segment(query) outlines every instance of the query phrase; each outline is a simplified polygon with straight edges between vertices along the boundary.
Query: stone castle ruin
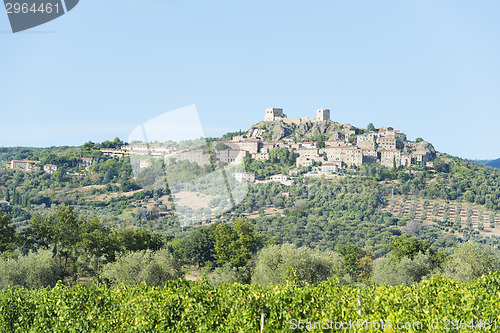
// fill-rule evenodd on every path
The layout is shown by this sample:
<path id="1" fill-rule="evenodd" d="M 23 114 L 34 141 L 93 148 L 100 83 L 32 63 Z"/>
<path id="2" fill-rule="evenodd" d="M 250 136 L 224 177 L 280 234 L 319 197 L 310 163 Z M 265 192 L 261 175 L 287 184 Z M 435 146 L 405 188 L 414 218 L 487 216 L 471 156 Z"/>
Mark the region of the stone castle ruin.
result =
<path id="1" fill-rule="evenodd" d="M 264 121 L 276 121 L 280 120 L 288 124 L 300 124 L 306 122 L 314 122 L 325 121 L 330 120 L 330 109 L 316 109 L 316 118 L 310 118 L 306 117 L 300 118 L 289 118 L 283 113 L 283 109 L 279 108 L 266 108 L 266 112 L 265 114 Z"/>

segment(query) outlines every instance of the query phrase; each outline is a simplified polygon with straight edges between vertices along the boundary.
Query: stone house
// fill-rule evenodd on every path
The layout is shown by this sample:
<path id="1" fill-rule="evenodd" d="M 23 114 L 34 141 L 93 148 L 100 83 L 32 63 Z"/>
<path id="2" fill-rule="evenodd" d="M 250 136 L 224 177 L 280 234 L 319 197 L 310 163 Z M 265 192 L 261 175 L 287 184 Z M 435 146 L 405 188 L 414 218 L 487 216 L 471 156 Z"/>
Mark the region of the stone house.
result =
<path id="1" fill-rule="evenodd" d="M 296 165 L 299 166 L 308 166 L 312 165 L 316 162 L 323 162 L 324 160 L 323 156 L 319 153 L 319 149 L 315 148 L 302 148 L 296 150 L 296 155 L 299 155 L 296 159 Z"/>
<path id="2" fill-rule="evenodd" d="M 15 170 L 27 172 L 37 171 L 40 170 L 40 161 L 28 160 L 13 160 L 7 164 L 8 168 Z"/>
<path id="3" fill-rule="evenodd" d="M 201 166 L 210 165 L 210 155 L 200 148 L 196 150 L 190 150 L 179 152 L 173 153 L 175 154 L 165 155 L 165 163 L 169 164 L 171 158 L 181 161 L 188 161 L 192 163 L 195 163 Z"/>
<path id="4" fill-rule="evenodd" d="M 348 148 L 345 146 L 343 147 L 329 147 L 320 149 L 320 154 L 322 154 L 327 161 L 331 161 L 340 160 L 341 158 L 341 154 Z"/>
<path id="5" fill-rule="evenodd" d="M 288 180 L 289 179 L 288 176 L 282 174 L 278 174 L 270 177 L 270 180 L 274 182 L 284 182 Z"/>
<path id="6" fill-rule="evenodd" d="M 377 150 L 373 149 L 365 149 L 361 148 L 361 149 L 363 156 L 363 163 L 373 163 L 378 161 L 380 154 Z"/>
<path id="7" fill-rule="evenodd" d="M 56 170 L 57 172 L 58 167 L 56 165 L 50 164 L 45 164 L 43 167 L 44 172 L 51 174 L 53 174 Z"/>
<path id="8" fill-rule="evenodd" d="M 231 149 L 225 149 L 216 152 L 216 159 L 223 163 L 238 163 L 242 162 L 244 157 L 249 157 L 250 155 L 248 151 Z"/>
<path id="9" fill-rule="evenodd" d="M 264 152 L 260 153 L 252 154 L 251 157 L 257 160 L 262 160 L 260 161 L 269 160 L 270 156 L 271 155 L 267 152 Z"/>
<path id="10" fill-rule="evenodd" d="M 345 141 L 343 140 L 326 140 L 325 142 L 325 146 L 328 147 L 336 147 L 345 146 Z"/>
<path id="11" fill-rule="evenodd" d="M 254 182 L 255 180 L 255 175 L 254 173 L 246 172 L 236 172 L 234 175 L 235 178 L 237 182 L 241 183 L 244 182 Z"/>
<path id="12" fill-rule="evenodd" d="M 413 151 L 412 156 L 415 160 L 415 162 L 421 165 L 426 165 L 426 163 L 432 160 L 432 158 L 429 152 L 420 150 L 418 150 L 414 152 Z"/>
<path id="13" fill-rule="evenodd" d="M 394 136 L 381 136 L 377 139 L 378 149 L 381 150 L 394 150 L 397 148 L 396 139 Z"/>
<path id="14" fill-rule="evenodd" d="M 88 169 L 93 163 L 93 159 L 91 158 L 82 158 L 82 160 L 83 161 L 79 162 L 78 167 Z"/>
<path id="15" fill-rule="evenodd" d="M 389 168 L 393 168 L 395 163 L 396 167 L 397 167 L 401 165 L 401 151 L 394 149 L 390 150 L 383 150 L 381 153 L 381 165 L 382 165 Z"/>
<path id="16" fill-rule="evenodd" d="M 358 166 L 362 165 L 363 161 L 363 154 L 361 149 L 357 147 L 350 147 L 345 149 L 345 150 L 341 155 L 341 156 L 340 160 L 344 162 L 345 164 L 349 166 L 353 165 Z"/>
<path id="17" fill-rule="evenodd" d="M 306 157 L 305 157 L 300 156 L 296 158 L 296 165 L 297 167 L 304 166 L 310 166 L 315 165 L 313 164 L 319 161 L 317 160 Z"/>
<path id="18" fill-rule="evenodd" d="M 335 173 L 339 171 L 340 170 L 339 165 L 338 163 L 323 163 L 320 168 L 322 173 Z"/>
<path id="19" fill-rule="evenodd" d="M 373 150 L 376 149 L 376 144 L 378 136 L 376 133 L 366 133 L 368 134 L 358 135 L 357 138 L 357 146 L 360 148 L 365 149 L 369 149 Z"/>
<path id="20" fill-rule="evenodd" d="M 259 153 L 262 143 L 259 139 L 247 138 L 236 140 L 233 137 L 233 140 L 229 141 L 225 141 L 221 143 L 223 143 L 231 148 L 231 149 L 247 151 L 251 154 Z"/>

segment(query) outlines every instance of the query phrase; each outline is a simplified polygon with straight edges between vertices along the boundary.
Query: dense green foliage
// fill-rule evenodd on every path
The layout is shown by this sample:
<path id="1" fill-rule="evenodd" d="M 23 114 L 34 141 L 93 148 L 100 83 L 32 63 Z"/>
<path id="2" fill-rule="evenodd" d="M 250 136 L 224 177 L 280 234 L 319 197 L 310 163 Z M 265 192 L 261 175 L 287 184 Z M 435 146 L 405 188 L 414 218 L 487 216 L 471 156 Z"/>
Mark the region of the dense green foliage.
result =
<path id="1" fill-rule="evenodd" d="M 480 246 L 480 245 L 472 243 L 461 244 L 445 264 L 443 271 L 445 276 L 464 282 L 469 282 L 474 280 L 483 275 L 488 274 L 491 272 L 500 271 L 500 253 L 490 248 Z"/>
<path id="2" fill-rule="evenodd" d="M 415 282 L 419 282 L 424 278 L 432 274 L 437 267 L 435 263 L 432 260 L 431 255 L 419 252 L 410 258 L 405 256 L 396 261 L 391 257 L 385 257 L 374 263 L 372 279 L 376 283 L 380 284 L 384 283 L 390 285 L 398 285 L 403 284 L 410 285 Z"/>
<path id="3" fill-rule="evenodd" d="M 36 253 L 32 252 L 25 256 L 21 256 L 17 258 L 0 259 L 0 288 L 5 288 L 11 286 L 21 286 L 30 289 L 47 287 L 48 286 L 52 287 L 56 285 L 57 281 L 63 279 L 64 276 L 61 268 L 57 261 L 53 256 L 52 251 L 46 250 L 42 250 Z"/>
<path id="4" fill-rule="evenodd" d="M 235 223 L 233 228 L 225 224 L 218 224 L 215 231 L 215 244 L 214 248 L 216 261 L 219 266 L 223 266 L 225 264 L 230 264 L 234 267 L 240 267 L 248 264 L 252 253 L 257 249 L 257 240 L 252 225 L 243 220 L 239 219 Z"/>
<path id="5" fill-rule="evenodd" d="M 0 253 L 2 253 L 13 249 L 15 245 L 15 237 L 16 235 L 14 226 L 10 224 L 11 221 L 10 216 L 2 213 L 0 213 Z"/>
<path id="6" fill-rule="evenodd" d="M 7 162 L 13 160 L 41 160 L 45 158 L 50 155 L 61 156 L 72 156 L 80 150 L 76 147 L 63 146 L 61 147 L 39 148 L 25 147 L 0 147 L 0 162 Z"/>
<path id="7" fill-rule="evenodd" d="M 144 282 L 151 286 L 163 286 L 167 281 L 181 277 L 181 272 L 179 264 L 168 250 L 163 249 L 155 252 L 148 250 L 137 251 L 124 254 L 118 257 L 116 261 L 105 265 L 102 274 L 103 277 L 110 280 L 114 284 L 120 284 L 135 285 Z"/>
<path id="8" fill-rule="evenodd" d="M 289 169 L 294 168 L 290 164 L 288 158 L 282 159 L 284 160 L 279 160 L 279 157 L 276 157 L 279 163 L 272 163 L 268 160 L 257 160 L 246 157 L 244 159 L 244 163 L 246 171 L 255 173 L 256 179 L 262 180 L 268 178 L 273 175 L 278 174 L 288 174 Z M 273 151 L 276 149 L 282 149 L 280 148 L 275 148 L 271 150 Z"/>
<path id="9" fill-rule="evenodd" d="M 264 248 L 258 255 L 253 276 L 253 282 L 261 285 L 276 284 L 284 284 L 291 276 L 297 281 L 314 284 L 321 282 L 333 276 L 338 276 L 340 269 L 340 259 L 338 254 L 330 251 L 321 252 L 317 250 L 312 250 L 306 247 L 298 248 L 291 244 L 283 244 L 281 245 L 274 245 Z"/>
<path id="10" fill-rule="evenodd" d="M 221 267 L 217 267 L 209 274 L 205 274 L 204 276 L 211 285 L 215 286 L 219 286 L 225 283 L 235 283 L 246 284 L 250 283 L 252 276 L 252 271 L 251 267 L 247 266 L 235 267 L 228 263 Z"/>
<path id="11" fill-rule="evenodd" d="M 132 287 L 122 286 L 111 288 L 80 285 L 70 288 L 60 285 L 52 289 L 29 290 L 9 287 L 0 291 L 0 331 L 5 332 L 196 332 L 258 332 L 260 328 L 260 314 L 265 306 L 265 332 L 290 332 L 302 325 L 305 330 L 307 323 L 314 325 L 310 331 L 317 332 L 334 322 L 353 322 L 357 332 L 372 332 L 374 323 L 390 323 L 396 331 L 429 332 L 428 322 L 439 320 L 437 332 L 445 332 L 451 330 L 472 331 L 477 330 L 496 331 L 500 319 L 500 274 L 496 273 L 466 284 L 438 277 L 409 286 L 368 286 L 362 288 L 350 285 L 342 286 L 335 278 L 316 285 L 301 285 L 293 282 L 265 287 L 234 284 L 225 284 L 215 288 L 203 281 L 192 283 L 184 281 L 171 281 L 161 288 L 142 285 Z M 397 329 L 397 322 L 410 323 L 410 328 Z M 358 306 L 358 298 L 364 302 Z M 481 329 L 477 327 L 480 319 Z"/>
<path id="12" fill-rule="evenodd" d="M 446 200 L 453 200 L 462 199 L 468 202 L 475 203 L 482 205 L 491 210 L 500 210 L 500 170 L 483 166 L 466 160 L 455 159 L 448 163 L 436 161 L 435 169 L 440 173 L 436 175 L 436 182 L 428 183 L 425 189 L 423 189 L 421 194 L 433 198 L 439 197 Z"/>
<path id="13" fill-rule="evenodd" d="M 338 246 L 337 250 L 341 257 L 342 264 L 341 265 L 341 272 L 342 276 L 346 277 L 350 280 L 356 281 L 366 279 L 370 275 L 371 271 L 371 265 L 373 260 L 373 256 L 372 252 L 363 249 L 356 246 L 352 244 L 345 244 Z"/>
<path id="14" fill-rule="evenodd" d="M 478 231 L 495 228 L 495 211 L 500 210 L 500 171 L 459 159 L 437 159 L 434 168 L 420 167 L 389 169 L 373 164 L 345 170 L 343 175 L 335 179 L 297 177 L 293 185 L 287 186 L 277 183 L 250 184 L 248 197 L 233 209 L 209 221 L 210 225 L 199 225 L 182 228 L 176 219 L 169 187 L 212 172 L 211 166 L 201 167 L 186 161 L 170 161 L 166 170 L 170 186 L 165 186 L 165 164 L 158 160 L 140 172 L 137 179 L 132 179 L 133 169 L 129 158 L 120 159 L 102 156 L 96 147 L 120 148 L 122 142 L 117 139 L 98 144 L 89 142 L 78 148 L 50 148 L 45 150 L 14 148 L 0 150 L 0 159 L 37 159 L 58 165 L 60 170 L 52 175 L 41 172 L 24 173 L 0 168 L 0 198 L 8 202 L 0 204 L 0 289 L 0 332 L 60 331 L 65 332 L 190 332 L 194 331 L 223 332 L 259 331 L 261 308 L 266 307 L 266 330 L 270 332 L 291 331 L 291 319 L 307 321 L 363 319 L 374 321 L 426 321 L 439 317 L 443 328 L 445 318 L 500 320 L 500 273 L 500 262 L 498 238 L 481 236 Z M 261 180 L 294 168 L 294 156 L 284 148 L 271 149 L 269 162 L 245 158 L 245 166 Z M 425 213 L 443 216 L 432 225 L 424 225 L 424 212 L 418 219 L 414 203 L 405 214 L 405 200 L 424 199 Z M 453 221 L 450 217 L 450 206 L 457 210 L 468 210 L 464 229 L 459 216 Z M 93 157 L 96 162 L 88 171 L 77 166 L 82 157 Z M 393 193 L 401 199 L 398 213 L 387 212 Z M 476 230 L 472 230 L 472 206 L 484 208 L 478 211 Z M 194 283 L 176 279 L 188 274 L 200 280 Z M 320 146 L 324 145 L 325 136 L 317 135 L 310 138 Z M 226 135 L 228 140 L 241 132 Z M 357 297 L 363 300 L 363 306 L 358 306 Z M 213 145 L 215 149 L 226 149 L 222 145 Z M 211 150 L 213 138 L 205 148 Z"/>
<path id="15" fill-rule="evenodd" d="M 153 161 L 150 167 L 139 170 L 137 179 L 132 178 L 134 166 L 128 157 L 120 159 L 104 156 L 96 149 L 103 147 L 118 148 L 123 143 L 118 139 L 97 144 L 89 142 L 78 148 L 49 148 L 44 150 L 13 148 L 4 149 L 0 152 L 6 158 L 31 158 L 58 165 L 60 172 L 52 174 L 37 172 L 27 173 L 0 168 L 0 196 L 8 202 L 0 204 L 0 250 L 2 257 L 13 259 L 9 264 L 22 266 L 24 258 L 50 249 L 64 283 L 71 285 L 83 278 L 92 278 L 98 281 L 115 283 L 132 281 L 120 273 L 120 268 L 144 259 L 144 266 L 162 267 L 154 253 L 166 251 L 170 267 L 185 266 L 204 269 L 212 286 L 227 282 L 249 283 L 253 279 L 263 284 L 284 282 L 288 268 L 294 268 L 297 280 L 315 283 L 334 275 L 345 283 L 366 282 L 372 277 L 374 281 L 395 284 L 419 281 L 440 272 L 464 282 L 496 269 L 490 255 L 474 249 L 473 257 L 483 258 L 470 262 L 458 254 L 448 257 L 459 244 L 471 240 L 494 247 L 500 246 L 498 237 L 485 237 L 478 232 L 495 228 L 495 211 L 499 210 L 500 171 L 464 160 L 443 157 L 436 160 L 434 168 L 420 167 L 388 169 L 375 164 L 366 164 L 344 170 L 342 176 L 335 179 L 297 177 L 294 184 L 287 186 L 275 182 L 250 184 L 248 197 L 233 209 L 209 221 L 210 226 L 181 227 L 175 215 L 173 201 L 169 188 L 212 172 L 212 166 L 201 167 L 187 161 Z M 275 148 L 270 151 L 270 161 L 244 160 L 247 171 L 254 171 L 259 180 L 278 173 L 287 174 L 295 165 L 294 156 L 285 148 Z M 442 217 L 432 225 L 423 224 L 423 212 L 418 221 L 414 204 L 406 214 L 402 203 L 399 213 L 393 215 L 387 211 L 393 193 L 404 201 L 410 198 L 420 198 L 426 202 L 426 211 L 436 216 L 443 206 Z M 282 256 L 275 278 L 269 278 L 271 254 L 265 259 L 272 245 L 280 246 L 290 243 L 298 252 L 303 251 L 304 262 L 293 261 L 300 256 Z M 469 206 L 464 229 L 458 216 L 453 222 L 449 217 L 452 204 L 462 209 L 462 204 Z M 471 206 L 489 209 L 489 214 L 479 210 L 478 222 L 472 231 Z M 93 157 L 95 162 L 88 171 L 77 166 L 82 157 Z M 318 253 L 329 254 L 334 252 L 340 263 L 333 265 Z M 327 137 L 318 134 L 307 138 L 322 146 Z M 323 273 L 316 275 L 303 269 L 306 261 Z M 225 149 L 225 144 L 211 144 L 217 140 L 211 138 L 206 148 Z M 133 282 L 150 281 L 148 268 L 144 268 L 146 272 Z M 470 267 L 460 275 L 456 273 L 461 266 Z M 175 278 L 176 267 L 165 280 Z M 103 271 L 113 271 L 115 275 L 102 275 Z M 441 207 L 435 200 L 446 201 Z M 372 260 L 382 258 L 373 266 Z M 229 134 L 226 139 L 241 133 Z M 405 233 L 416 237 L 407 238 Z M 24 282 L 19 285 L 32 286 Z"/>
<path id="16" fill-rule="evenodd" d="M 392 228 L 398 221 L 388 214 L 383 214 L 382 210 L 385 200 L 381 193 L 374 193 L 371 188 L 358 181 L 341 181 L 334 183 L 323 180 L 307 183 L 300 183 L 291 188 L 278 184 L 270 184 L 256 185 L 250 189 L 249 196 L 236 212 L 240 211 L 253 212 L 266 204 L 282 210 L 284 214 L 264 215 L 254 218 L 257 231 L 275 238 L 280 243 L 288 242 L 294 244 L 298 247 L 307 246 L 324 250 L 329 249 L 334 251 L 339 244 L 352 243 L 357 246 L 375 252 L 376 256 L 380 256 L 387 252 L 386 244 L 390 242 L 393 236 L 401 233 L 399 229 Z M 287 197 L 280 194 L 284 192 L 288 192 Z"/>
<path id="17" fill-rule="evenodd" d="M 444 260 L 444 254 L 441 252 L 437 252 L 433 250 L 430 246 L 429 242 L 425 240 L 420 240 L 415 237 L 407 238 L 405 234 L 394 238 L 388 247 L 391 251 L 391 259 L 397 262 L 405 257 L 413 260 L 416 255 L 420 254 L 424 254 L 428 253 L 432 262 L 437 265 L 440 265 Z"/>
<path id="18" fill-rule="evenodd" d="M 90 217 L 77 213 L 72 206 L 62 205 L 57 207 L 52 214 L 44 216 L 33 215 L 27 229 L 18 233 L 9 226 L 10 217 L 0 214 L 0 221 L 8 227 L 0 228 L 0 240 L 4 250 L 1 254 L 10 260 L 3 263 L 11 271 L 17 271 L 11 267 L 24 267 L 23 269 L 19 268 L 19 272 L 29 270 L 27 264 L 40 265 L 44 266 L 58 272 L 53 279 L 64 279 L 68 284 L 75 283 L 80 277 L 95 277 L 99 280 L 100 266 L 104 264 L 114 262 L 117 255 L 131 251 L 151 250 L 156 251 L 166 246 L 166 244 L 172 237 L 152 233 L 145 229 L 123 229 L 113 230 L 106 226 L 96 217 Z M 19 277 L 6 277 L 4 281 L 26 281 L 27 278 Z M 50 260 L 47 259 L 43 250 L 50 250 Z M 30 286 L 34 283 L 23 282 L 19 284 Z M 57 269 L 51 267 L 54 260 L 57 265 Z M 38 252 L 25 256 L 29 251 Z"/>
<path id="19" fill-rule="evenodd" d="M 448 259 L 443 253 L 436 253 L 430 249 L 425 242 L 421 242 L 414 238 L 408 240 L 402 236 L 393 240 L 389 246 L 392 250 L 391 255 L 376 262 L 373 268 L 372 280 L 377 283 L 385 283 L 391 285 L 407 284 L 408 285 L 414 282 L 420 282 L 423 278 L 427 278 L 432 275 L 440 274 L 453 279 L 464 282 L 470 282 L 482 276 L 493 272 L 500 271 L 500 252 L 488 247 L 484 247 L 475 243 L 465 243 L 460 245 Z"/>

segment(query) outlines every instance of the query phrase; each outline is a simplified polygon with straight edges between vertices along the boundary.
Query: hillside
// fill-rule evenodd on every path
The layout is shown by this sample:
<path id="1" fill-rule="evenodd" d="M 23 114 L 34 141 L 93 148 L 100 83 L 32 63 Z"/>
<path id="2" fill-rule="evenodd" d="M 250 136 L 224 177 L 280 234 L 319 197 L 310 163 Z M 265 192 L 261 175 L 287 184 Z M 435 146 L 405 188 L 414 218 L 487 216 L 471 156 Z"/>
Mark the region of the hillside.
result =
<path id="1" fill-rule="evenodd" d="M 370 164 L 348 169 L 345 174 L 331 179 L 296 176 L 296 183 L 289 186 L 274 182 L 250 184 L 248 196 L 232 210 L 212 219 L 204 224 L 223 221 L 231 222 L 242 216 L 249 219 L 259 231 L 282 242 L 322 249 L 335 249 L 339 244 L 350 242 L 375 252 L 377 257 L 387 253 L 386 246 L 393 236 L 408 233 L 417 235 L 438 247 L 446 248 L 469 239 L 495 245 L 499 245 L 500 171 L 458 159 L 437 160 L 433 169 L 419 167 L 390 169 Z M 57 174 L 31 173 L 0 169 L 0 198 L 6 198 L 12 205 L 0 204 L 0 211 L 11 214 L 16 226 L 23 230 L 28 226 L 32 213 L 48 215 L 61 203 L 75 206 L 78 211 L 101 217 L 106 224 L 114 228 L 133 227 L 148 227 L 155 231 L 182 237 L 193 229 L 180 227 L 168 190 L 148 190 L 139 188 L 133 179 L 128 158 L 119 159 L 103 156 L 87 171 L 75 176 Z M 293 162 L 248 161 L 247 172 L 286 173 L 294 166 Z M 393 204 L 391 197 L 393 191 L 395 196 Z M 189 170 L 187 161 L 183 168 Z M 460 221 L 456 218 L 459 210 Z M 182 195 L 194 195 L 188 192 Z"/>
<path id="2" fill-rule="evenodd" d="M 500 168 L 500 159 L 496 159 L 496 160 L 491 161 L 488 163 L 486 164 L 489 166 L 497 168 Z"/>
<path id="3" fill-rule="evenodd" d="M 272 148 L 268 159 L 258 160 L 247 156 L 243 159 L 246 176 L 253 173 L 255 180 L 245 183 L 242 199 L 226 209 L 222 197 L 211 198 L 201 192 L 207 175 L 212 173 L 211 165 L 202 166 L 187 160 L 171 161 L 169 167 L 176 174 L 166 185 L 162 169 L 153 168 L 160 160 L 142 168 L 137 178 L 133 177 L 131 156 L 106 156 L 97 145 L 88 144 L 65 151 L 54 148 L 38 150 L 21 149 L 25 157 L 54 163 L 58 168 L 53 174 L 35 166 L 29 171 L 0 167 L 0 238 L 0 288 L 15 284 L 27 287 L 55 286 L 58 279 L 70 287 L 76 283 L 136 284 L 141 281 L 162 287 L 167 280 L 184 277 L 217 286 L 227 282 L 267 284 L 274 283 L 285 284 L 290 277 L 289 268 L 296 270 L 298 281 L 314 284 L 333 276 L 342 284 L 365 283 L 410 284 L 443 273 L 462 281 L 472 281 L 496 267 L 500 238 L 500 170 L 438 153 L 431 164 L 413 164 L 409 166 L 387 167 L 376 162 L 348 166 L 335 173 L 318 174 L 319 166 L 302 166 L 298 169 L 293 154 L 286 148 Z M 303 141 L 307 135 L 332 133 L 336 124 L 315 124 L 300 134 Z M 423 141 L 407 143 L 401 149 L 433 149 L 432 145 Z M 186 212 L 202 217 L 193 224 L 182 223 L 179 215 Z M 43 274 L 32 274 L 32 262 L 46 263 Z M 487 261 L 484 269 L 477 271 L 469 268 L 482 259 Z M 2 153 L 12 157 L 19 153 L 19 148 L 4 148 Z M 173 192 L 178 183 L 194 180 L 179 193 Z M 192 211 L 182 210 L 183 201 L 196 202 Z M 141 184 L 157 183 L 162 186 L 141 188 Z M 395 258 L 398 246 L 403 260 Z M 90 166 L 81 163 L 92 159 L 86 156 L 94 156 Z M 221 207 L 223 212 L 211 215 L 212 211 Z"/>
<path id="4" fill-rule="evenodd" d="M 270 176 L 288 173 L 297 166 L 293 154 L 273 155 L 268 160 L 257 160 L 250 157 L 245 158 L 245 170 L 254 174 L 258 182 L 249 184 L 248 194 L 242 202 L 223 214 L 207 218 L 200 224 L 205 225 L 221 222 L 232 222 L 241 217 L 248 219 L 259 231 L 279 241 L 331 251 L 341 244 L 350 242 L 374 252 L 376 257 L 383 256 L 392 237 L 403 234 L 415 234 L 437 247 L 449 248 L 458 243 L 471 239 L 497 246 L 500 239 L 500 171 L 436 152 L 432 144 L 420 139 L 412 142 L 403 137 L 398 148 L 405 155 L 421 150 L 436 160 L 430 165 L 414 164 L 404 167 L 383 166 L 376 162 L 351 165 L 333 175 L 315 174 L 312 167 L 302 166 L 299 172 L 288 185 L 271 181 Z M 42 171 L 26 172 L 0 168 L 0 197 L 10 204 L 0 204 L 0 211 L 10 214 L 16 227 L 23 231 L 28 227 L 32 214 L 49 215 L 59 204 L 73 205 L 79 212 L 99 216 L 105 224 L 113 228 L 136 227 L 147 227 L 155 231 L 183 238 L 194 228 L 180 225 L 169 187 L 141 188 L 145 180 L 158 170 L 148 167 L 142 170 L 136 180 L 133 175 L 130 158 L 106 156 L 99 148 L 103 144 L 87 143 L 81 147 L 54 147 L 42 149 L 18 148 L 3 148 L 0 152 L 4 161 L 12 158 L 39 159 L 44 163 L 53 163 L 60 168 L 51 175 Z M 356 141 L 359 136 L 390 130 L 372 128 L 368 130 L 330 121 L 302 121 L 293 123 L 277 120 L 260 122 L 251 127 L 247 134 L 250 138 L 261 137 L 263 142 L 283 140 L 296 142 L 338 140 Z M 201 176 L 210 172 L 209 167 L 186 161 L 176 163 L 176 181 L 187 181 L 193 175 Z M 176 194 L 177 204 L 182 205 L 184 201 L 197 201 L 196 210 L 213 209 L 218 203 L 195 191 L 189 190 Z M 95 160 L 92 166 L 83 169 L 78 161 L 90 156 Z M 221 139 L 230 143 L 239 141 L 226 141 L 243 133 L 229 133 Z M 122 142 L 116 137 L 114 147 L 121 148 Z M 114 143 L 106 141 L 103 146 L 108 147 Z M 215 146 L 220 139 L 211 139 Z M 400 136 L 405 133 L 391 130 Z"/>

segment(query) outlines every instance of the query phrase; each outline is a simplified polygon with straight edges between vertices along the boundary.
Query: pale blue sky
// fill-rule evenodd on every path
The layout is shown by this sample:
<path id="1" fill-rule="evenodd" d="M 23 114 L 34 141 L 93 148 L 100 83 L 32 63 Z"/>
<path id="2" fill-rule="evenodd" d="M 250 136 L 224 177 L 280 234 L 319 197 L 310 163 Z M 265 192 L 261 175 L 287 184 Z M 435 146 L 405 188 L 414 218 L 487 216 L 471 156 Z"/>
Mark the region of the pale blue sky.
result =
<path id="1" fill-rule="evenodd" d="M 197 107 L 206 135 L 216 136 L 232 130 L 246 129 L 263 118 L 265 107 L 282 107 L 290 117 L 313 116 L 317 108 L 331 108 L 334 120 L 364 127 L 371 121 L 377 126 L 392 126 L 407 133 L 411 140 L 419 136 L 433 143 L 437 150 L 468 158 L 498 158 L 500 112 L 500 2 L 496 1 L 268 1 L 208 1 L 126 0 L 98 1 L 82 0 L 76 8 L 59 19 L 24 33 L 11 34 L 6 13 L 0 13 L 0 146 L 31 146 L 78 145 L 88 140 L 101 141 L 118 136 L 125 139 L 136 126 L 165 112 L 193 104 Z"/>

